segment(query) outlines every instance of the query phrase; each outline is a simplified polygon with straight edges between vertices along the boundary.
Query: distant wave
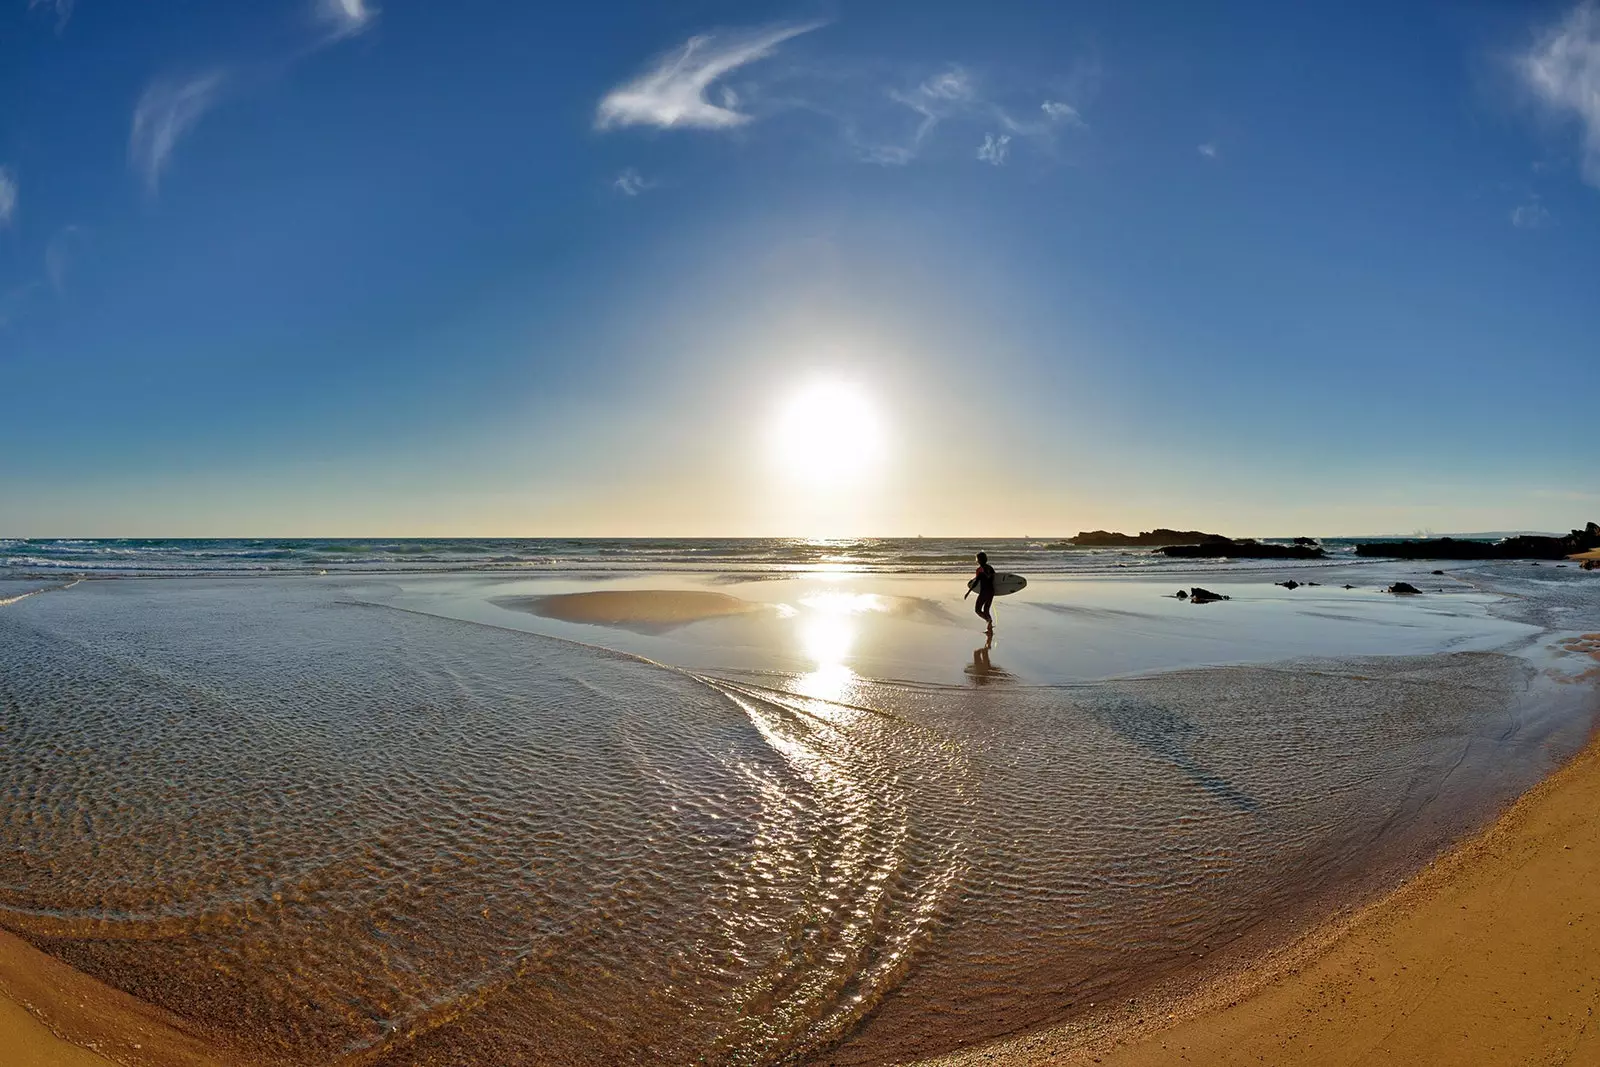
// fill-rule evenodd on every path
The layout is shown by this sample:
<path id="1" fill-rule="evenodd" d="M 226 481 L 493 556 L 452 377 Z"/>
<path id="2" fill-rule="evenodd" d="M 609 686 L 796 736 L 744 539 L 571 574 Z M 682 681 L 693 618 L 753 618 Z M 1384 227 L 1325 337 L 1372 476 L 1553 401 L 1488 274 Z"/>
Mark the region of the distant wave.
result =
<path id="1" fill-rule="evenodd" d="M 1083 549 L 1031 539 L 989 540 L 914 538 L 816 540 L 777 538 L 703 539 L 402 539 L 171 539 L 127 538 L 119 539 L 0 539 L 0 578 L 57 577 L 66 574 L 131 576 L 228 575 L 538 570 L 542 572 L 647 571 L 673 570 L 777 575 L 818 570 L 899 573 L 945 572 L 967 568 L 977 550 L 986 550 L 1001 568 L 1025 573 L 1118 574 L 1169 570 L 1239 572 L 1284 569 L 1279 561 L 1171 560 L 1148 549 Z M 1328 560 L 1293 562 L 1296 571 L 1346 562 L 1353 557 L 1352 542 L 1327 539 Z"/>

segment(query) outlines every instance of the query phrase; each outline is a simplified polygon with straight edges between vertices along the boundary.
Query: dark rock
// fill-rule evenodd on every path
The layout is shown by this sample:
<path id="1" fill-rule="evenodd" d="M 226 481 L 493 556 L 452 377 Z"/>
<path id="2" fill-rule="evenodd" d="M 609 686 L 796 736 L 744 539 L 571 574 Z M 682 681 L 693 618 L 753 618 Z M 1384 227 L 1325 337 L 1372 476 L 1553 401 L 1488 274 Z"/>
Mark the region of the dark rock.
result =
<path id="1" fill-rule="evenodd" d="M 1188 599 L 1189 595 L 1186 590 L 1180 589 L 1176 594 L 1176 598 L 1181 600 L 1184 599 Z"/>
<path id="2" fill-rule="evenodd" d="M 1229 596 L 1216 593 L 1200 587 L 1190 587 L 1190 602 L 1195 603 L 1207 603 L 1217 601 L 1225 601 L 1231 599 Z"/>
<path id="3" fill-rule="evenodd" d="M 1600 547 L 1600 524 L 1589 522 L 1583 530 L 1573 530 L 1564 537 L 1525 535 L 1507 538 L 1496 542 L 1445 538 L 1411 541 L 1405 540 L 1356 544 L 1355 553 L 1360 556 L 1417 559 L 1534 559 L 1559 560 L 1571 555 Z"/>
<path id="4" fill-rule="evenodd" d="M 1159 528 L 1134 535 L 1101 530 L 1080 532 L 1077 536 L 1064 543 L 1076 547 L 1157 547 L 1175 545 L 1192 545 L 1214 540 L 1228 540 L 1221 535 L 1196 531 L 1179 531 L 1166 528 Z"/>
<path id="5" fill-rule="evenodd" d="M 1300 583 L 1297 582 L 1291 579 L 1283 582 L 1274 583 L 1277 585 L 1292 590 L 1299 587 Z"/>
<path id="6" fill-rule="evenodd" d="M 1309 587 L 1315 586 L 1319 586 L 1322 584 L 1314 581 L 1309 581 L 1303 584 Z"/>
<path id="7" fill-rule="evenodd" d="M 1293 538 L 1293 544 L 1307 547 L 1317 546 L 1319 543 L 1317 539 L 1309 537 L 1300 536 Z"/>
<path id="8" fill-rule="evenodd" d="M 1442 576 L 1445 572 L 1436 569 L 1431 572 L 1432 575 L 1438 576 Z"/>
<path id="9" fill-rule="evenodd" d="M 1351 584 L 1346 583 L 1343 588 L 1347 590 L 1356 588 Z"/>
<path id="10" fill-rule="evenodd" d="M 1394 594 L 1411 595 L 1416 594 L 1420 594 L 1420 590 L 1409 583 L 1403 582 L 1396 582 L 1384 591 Z"/>
<path id="11" fill-rule="evenodd" d="M 1170 545 L 1157 549 L 1162 553 L 1173 558 L 1218 558 L 1287 559 L 1313 559 L 1324 558 L 1326 552 L 1322 548 L 1297 545 L 1266 544 L 1252 539 L 1239 540 L 1221 539 L 1194 545 Z"/>

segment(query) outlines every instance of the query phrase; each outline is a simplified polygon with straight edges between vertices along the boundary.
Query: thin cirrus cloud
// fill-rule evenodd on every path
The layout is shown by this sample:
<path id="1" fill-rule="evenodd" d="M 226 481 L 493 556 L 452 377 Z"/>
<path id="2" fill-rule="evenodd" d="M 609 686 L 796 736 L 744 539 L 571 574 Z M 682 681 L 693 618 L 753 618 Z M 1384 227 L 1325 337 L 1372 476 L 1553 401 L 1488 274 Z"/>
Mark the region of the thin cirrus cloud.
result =
<path id="1" fill-rule="evenodd" d="M 43 9 L 54 11 L 56 19 L 56 29 L 58 33 L 64 30 L 72 15 L 75 5 L 75 0 L 28 0 L 28 10 Z"/>
<path id="2" fill-rule="evenodd" d="M 891 100 L 915 112 L 920 117 L 909 139 L 893 142 L 859 145 L 861 157 L 867 162 L 900 167 L 913 162 L 937 127 L 947 119 L 971 108 L 978 96 L 972 78 L 967 69 L 953 64 L 940 73 L 928 78 L 909 90 L 893 90 L 888 94 Z"/>
<path id="3" fill-rule="evenodd" d="M 1516 206 L 1510 214 L 1510 220 L 1515 227 L 1523 229 L 1537 229 L 1548 223 L 1551 217 L 1549 212 L 1542 204 L 1537 194 L 1532 194 L 1525 202 Z"/>
<path id="4" fill-rule="evenodd" d="M 378 11 L 364 0 L 319 0 L 315 10 L 316 21 L 325 30 L 325 36 L 320 43 L 327 44 L 360 34 L 371 26 Z"/>
<path id="5" fill-rule="evenodd" d="M 157 82 L 146 88 L 134 110 L 129 145 L 129 162 L 142 178 L 148 190 L 153 193 L 158 189 L 161 177 L 177 144 L 217 102 L 225 80 L 223 72 L 212 72 L 189 80 L 178 82 Z"/>
<path id="6" fill-rule="evenodd" d="M 1214 143 L 1208 142 L 1197 145 L 1197 150 L 1199 154 L 1207 159 L 1214 160 L 1218 159 L 1220 155 L 1219 147 Z"/>
<path id="7" fill-rule="evenodd" d="M 957 121 L 998 123 L 1001 132 L 986 131 L 976 158 L 996 166 L 1005 164 L 1014 145 L 1025 142 L 1047 148 L 1064 128 L 1087 129 L 1087 124 L 1074 106 L 1058 100 L 1044 100 L 1035 113 L 1008 110 L 981 91 L 977 80 L 965 66 L 953 65 L 909 90 L 890 91 L 889 99 L 915 112 L 919 119 L 910 137 L 884 143 L 856 144 L 863 161 L 887 165 L 909 165 L 920 156 L 941 124 Z"/>
<path id="8" fill-rule="evenodd" d="M 644 178 L 636 168 L 625 168 L 613 181 L 612 186 L 625 196 L 634 197 L 653 187 L 654 183 Z"/>
<path id="9" fill-rule="evenodd" d="M 228 73 L 219 69 L 185 80 L 159 80 L 148 85 L 134 108 L 129 144 L 129 161 L 152 195 L 156 192 L 176 146 L 220 100 L 228 81 Z M 376 19 L 378 11 L 365 0 L 314 0 L 312 16 L 322 35 L 283 63 L 287 66 L 324 47 L 365 32 Z"/>
<path id="10" fill-rule="evenodd" d="M 1010 150 L 1011 135 L 1005 134 L 986 134 L 984 141 L 977 151 L 977 159 L 995 166 L 1000 166 L 1005 162 Z"/>
<path id="11" fill-rule="evenodd" d="M 690 38 L 680 49 L 663 57 L 652 69 L 606 93 L 597 107 L 595 126 L 600 129 L 640 125 L 667 128 L 727 129 L 750 122 L 752 115 L 740 110 L 737 95 L 725 89 L 717 103 L 707 98 L 714 83 L 736 69 L 771 55 L 780 43 L 822 26 L 820 22 L 778 27 L 755 33 L 725 37 L 705 35 Z"/>
<path id="12" fill-rule="evenodd" d="M 18 200 L 18 188 L 16 179 L 9 167 L 0 167 L 0 226 L 9 226 L 14 216 Z"/>
<path id="13" fill-rule="evenodd" d="M 1591 0 L 1585 0 L 1568 13 L 1564 20 L 1541 33 L 1531 48 L 1517 59 L 1516 67 L 1529 90 L 1550 112 L 1579 125 L 1582 145 L 1582 173 L 1587 183 L 1600 187 L 1600 8 Z"/>

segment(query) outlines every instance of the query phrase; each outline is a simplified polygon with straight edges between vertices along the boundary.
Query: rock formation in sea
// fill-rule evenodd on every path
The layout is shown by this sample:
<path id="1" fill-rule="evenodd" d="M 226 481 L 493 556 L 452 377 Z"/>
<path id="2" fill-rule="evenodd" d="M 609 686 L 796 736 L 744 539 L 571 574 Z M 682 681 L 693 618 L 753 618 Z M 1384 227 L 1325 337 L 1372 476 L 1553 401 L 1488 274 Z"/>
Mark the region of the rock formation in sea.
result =
<path id="1" fill-rule="evenodd" d="M 1499 541 L 1458 540 L 1447 537 L 1432 539 L 1374 542 L 1357 544 L 1355 550 L 1358 556 L 1416 559 L 1444 559 L 1465 560 L 1488 559 L 1532 559 L 1559 560 L 1575 554 L 1600 548 L 1600 524 L 1589 522 L 1583 530 L 1574 529 L 1564 537 L 1525 535 L 1506 538 Z"/>
<path id="2" fill-rule="evenodd" d="M 1159 528 L 1134 535 L 1102 530 L 1080 532 L 1077 536 L 1068 540 L 1066 544 L 1078 547 L 1158 547 L 1176 545 L 1193 545 L 1209 541 L 1228 540 L 1223 535 L 1198 531 L 1182 531 L 1165 528 Z"/>
<path id="3" fill-rule="evenodd" d="M 1224 538 L 1196 544 L 1162 546 L 1159 551 L 1168 556 L 1179 558 L 1218 558 L 1285 559 L 1324 559 L 1325 553 L 1322 548 L 1297 544 L 1289 545 L 1263 543 L 1252 539 L 1234 540 Z"/>

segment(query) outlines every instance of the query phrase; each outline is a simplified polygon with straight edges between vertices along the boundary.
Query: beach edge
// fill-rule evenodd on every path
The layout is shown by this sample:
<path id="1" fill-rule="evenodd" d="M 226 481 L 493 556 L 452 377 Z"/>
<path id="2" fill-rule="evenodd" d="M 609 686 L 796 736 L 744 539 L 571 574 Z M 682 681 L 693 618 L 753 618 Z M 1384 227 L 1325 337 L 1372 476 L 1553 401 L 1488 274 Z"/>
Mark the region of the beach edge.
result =
<path id="1" fill-rule="evenodd" d="M 1600 720 L 1598 713 L 1580 750 L 1519 796 L 1490 821 L 1376 898 L 1321 918 L 1306 932 L 1270 947 L 1183 992 L 1172 981 L 1109 1011 L 913 1062 L 923 1067 L 1036 1067 L 1044 1064 L 1155 1067 L 1177 1061 L 1196 1066 L 1270 1063 L 1285 1067 L 1361 1063 L 1373 1058 L 1419 1065 L 1562 1063 L 1582 1052 L 1600 1060 L 1600 965 L 1600 799 Z"/>

